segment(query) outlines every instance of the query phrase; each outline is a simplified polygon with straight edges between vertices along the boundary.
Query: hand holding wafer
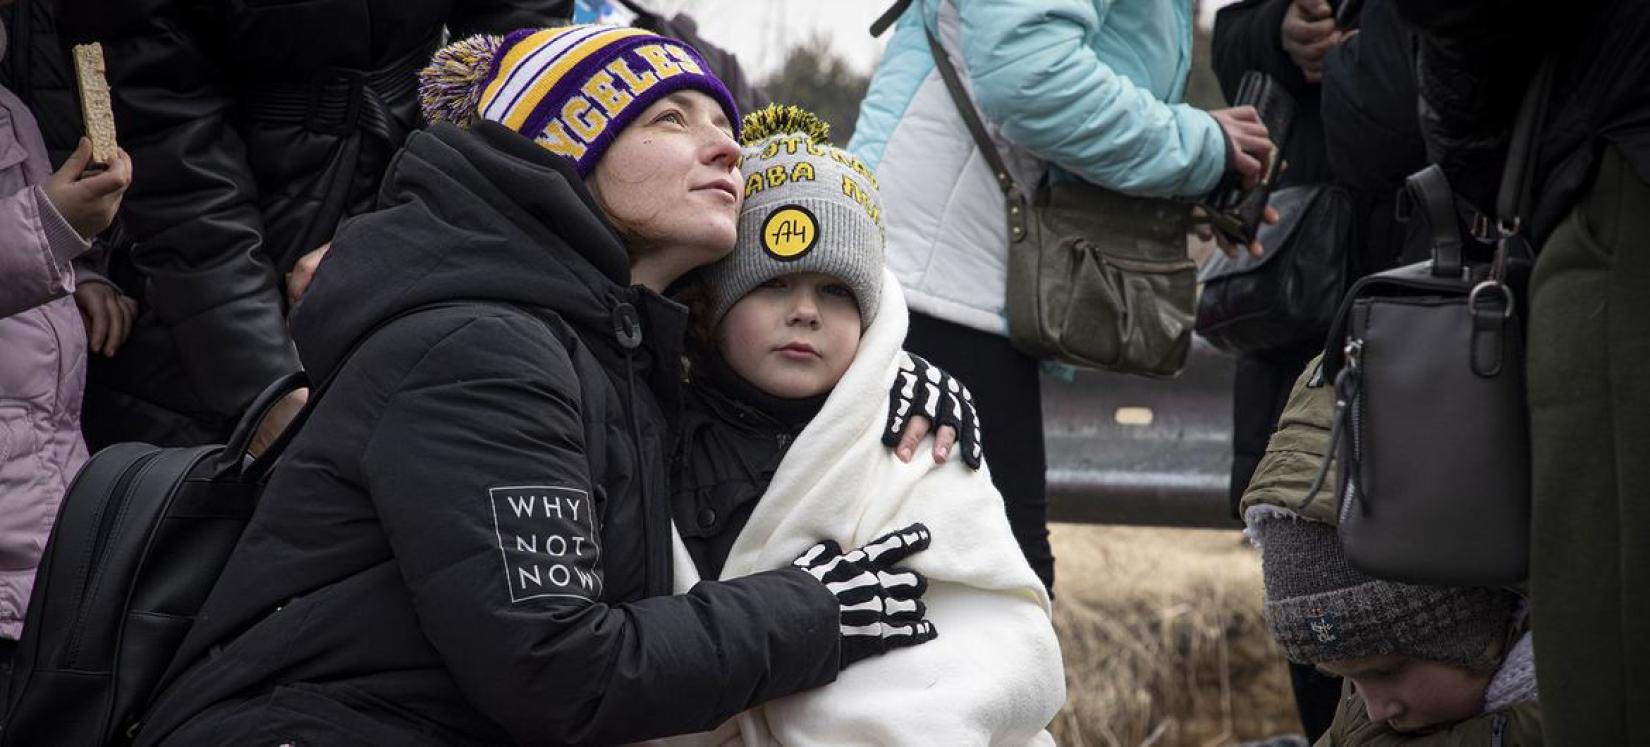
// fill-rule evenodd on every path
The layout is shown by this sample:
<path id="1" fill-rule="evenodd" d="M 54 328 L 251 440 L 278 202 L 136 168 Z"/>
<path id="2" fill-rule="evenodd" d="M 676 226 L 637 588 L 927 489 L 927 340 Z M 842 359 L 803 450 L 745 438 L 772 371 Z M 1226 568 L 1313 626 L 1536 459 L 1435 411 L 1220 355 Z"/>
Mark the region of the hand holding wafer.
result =
<path id="1" fill-rule="evenodd" d="M 59 169 L 40 185 L 46 196 L 62 217 L 80 236 L 88 241 L 107 228 L 112 221 L 124 194 L 131 181 L 132 169 L 130 160 L 125 152 L 117 148 L 103 171 L 90 172 L 93 147 L 90 139 L 83 137 L 76 149 Z"/>

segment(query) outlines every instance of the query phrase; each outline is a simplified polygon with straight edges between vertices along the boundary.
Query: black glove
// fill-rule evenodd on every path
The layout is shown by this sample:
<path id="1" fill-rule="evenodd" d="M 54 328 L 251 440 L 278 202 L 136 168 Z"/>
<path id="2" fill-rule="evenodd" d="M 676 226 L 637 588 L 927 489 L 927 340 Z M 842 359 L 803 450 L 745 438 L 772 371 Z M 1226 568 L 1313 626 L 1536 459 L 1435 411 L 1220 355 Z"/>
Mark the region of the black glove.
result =
<path id="1" fill-rule="evenodd" d="M 960 449 L 965 463 L 973 469 L 979 469 L 983 462 L 983 449 L 977 413 L 971 393 L 959 380 L 917 355 L 901 351 L 900 370 L 890 391 L 890 413 L 883 439 L 884 446 L 896 447 L 912 415 L 922 415 L 929 419 L 936 434 L 941 427 L 949 425 L 957 431 Z"/>
<path id="2" fill-rule="evenodd" d="M 926 589 L 926 580 L 917 572 L 891 566 L 930 545 L 931 534 L 925 525 L 918 523 L 883 536 L 845 554 L 837 542 L 829 540 L 816 544 L 794 561 L 793 565 L 819 580 L 837 597 L 840 607 L 841 667 L 892 649 L 920 644 L 938 637 L 932 622 L 924 619 L 926 608 L 920 598 Z"/>

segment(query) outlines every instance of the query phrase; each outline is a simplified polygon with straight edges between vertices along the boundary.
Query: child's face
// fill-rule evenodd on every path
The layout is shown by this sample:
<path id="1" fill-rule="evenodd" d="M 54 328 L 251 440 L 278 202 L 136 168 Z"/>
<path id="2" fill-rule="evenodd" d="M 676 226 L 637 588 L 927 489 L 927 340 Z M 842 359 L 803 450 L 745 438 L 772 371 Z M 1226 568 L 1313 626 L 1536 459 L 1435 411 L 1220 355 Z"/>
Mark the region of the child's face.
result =
<path id="1" fill-rule="evenodd" d="M 1319 665 L 1320 670 L 1351 680 L 1364 702 L 1369 719 L 1373 722 L 1384 722 L 1395 731 L 1406 732 L 1454 723 L 1477 715 L 1482 707 L 1492 673 L 1476 673 L 1450 664 L 1399 656 L 1381 656 L 1326 662 Z"/>
<path id="2" fill-rule="evenodd" d="M 816 273 L 798 273 L 778 277 L 753 289 L 730 308 L 716 328 L 716 342 L 721 355 L 738 375 L 770 395 L 783 398 L 806 398 L 829 392 L 845 373 L 857 352 L 861 334 L 861 319 L 857 301 L 847 286 L 832 276 Z"/>

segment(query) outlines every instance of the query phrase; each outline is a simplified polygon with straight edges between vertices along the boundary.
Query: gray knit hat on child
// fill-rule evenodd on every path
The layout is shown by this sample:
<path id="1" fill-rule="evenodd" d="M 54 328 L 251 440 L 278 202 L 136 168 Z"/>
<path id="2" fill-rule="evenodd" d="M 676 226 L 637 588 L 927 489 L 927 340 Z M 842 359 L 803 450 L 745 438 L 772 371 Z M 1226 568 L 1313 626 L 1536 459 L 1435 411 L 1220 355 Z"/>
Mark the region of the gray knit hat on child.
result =
<path id="1" fill-rule="evenodd" d="M 816 117 L 795 107 L 771 106 L 745 116 L 741 169 L 744 180 L 744 201 L 738 224 L 738 241 L 732 253 L 701 272 L 711 304 L 710 321 L 714 326 L 740 298 L 763 283 L 786 274 L 815 272 L 833 276 L 849 287 L 858 302 L 863 329 L 874 319 L 879 306 L 884 264 L 884 232 L 877 180 L 858 158 L 828 143 L 828 126 Z"/>
<path id="2" fill-rule="evenodd" d="M 1317 521 L 1274 515 L 1252 526 L 1262 548 L 1266 621 L 1273 636 L 1291 661 L 1309 664 L 1377 656 L 1396 655 L 1446 663 L 1479 672 L 1493 671 L 1501 659 L 1496 644 L 1506 639 L 1519 599 L 1511 592 L 1500 589 L 1403 584 L 1370 578 L 1349 566 L 1334 527 Z"/>

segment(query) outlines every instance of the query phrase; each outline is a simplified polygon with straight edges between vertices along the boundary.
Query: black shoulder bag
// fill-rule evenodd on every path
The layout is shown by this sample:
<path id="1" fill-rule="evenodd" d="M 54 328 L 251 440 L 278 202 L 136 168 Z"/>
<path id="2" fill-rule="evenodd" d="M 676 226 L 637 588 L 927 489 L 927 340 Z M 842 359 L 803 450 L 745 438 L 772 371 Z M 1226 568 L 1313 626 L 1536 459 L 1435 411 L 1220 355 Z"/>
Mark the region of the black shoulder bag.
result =
<path id="1" fill-rule="evenodd" d="M 1286 187 L 1271 193 L 1270 204 L 1279 214 L 1279 223 L 1260 225 L 1256 238 L 1266 250 L 1258 259 L 1241 250 L 1234 258 L 1217 251 L 1204 265 L 1198 277 L 1203 286 L 1197 305 L 1196 330 L 1216 347 L 1228 352 L 1251 354 L 1294 349 L 1322 342 L 1333 320 L 1350 275 L 1349 261 L 1354 221 L 1352 199 L 1342 186 L 1329 183 Z"/>
<path id="2" fill-rule="evenodd" d="M 1537 125 L 1542 119 L 1551 65 L 1535 78 L 1519 113 L 1497 204 L 1499 241 L 1492 261 L 1477 261 L 1466 255 L 1455 223 L 1454 200 L 1441 170 L 1434 164 L 1406 180 L 1405 199 L 1429 215 L 1434 237 L 1431 260 L 1370 276 L 1353 286 L 1329 335 L 1323 373 L 1337 388 L 1331 450 L 1341 463 L 1338 491 L 1338 533 L 1350 564 L 1373 577 L 1411 583 L 1494 586 L 1516 584 L 1527 578 L 1530 517 L 1530 455 L 1522 311 L 1532 253 L 1519 227 L 1528 207 Z"/>

